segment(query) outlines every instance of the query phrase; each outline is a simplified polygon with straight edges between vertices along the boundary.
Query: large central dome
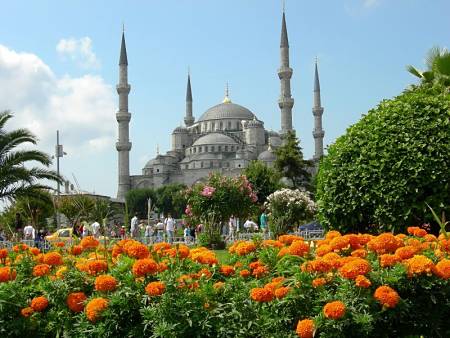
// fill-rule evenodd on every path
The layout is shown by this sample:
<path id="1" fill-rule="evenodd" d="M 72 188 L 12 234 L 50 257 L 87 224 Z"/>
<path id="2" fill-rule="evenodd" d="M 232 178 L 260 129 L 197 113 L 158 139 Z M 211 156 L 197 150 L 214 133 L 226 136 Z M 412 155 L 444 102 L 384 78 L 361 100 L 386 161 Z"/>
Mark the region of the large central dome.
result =
<path id="1" fill-rule="evenodd" d="M 250 120 L 254 119 L 254 114 L 246 108 L 240 105 L 229 102 L 225 102 L 214 106 L 209 109 L 199 118 L 198 122 L 212 120 L 227 119 Z"/>

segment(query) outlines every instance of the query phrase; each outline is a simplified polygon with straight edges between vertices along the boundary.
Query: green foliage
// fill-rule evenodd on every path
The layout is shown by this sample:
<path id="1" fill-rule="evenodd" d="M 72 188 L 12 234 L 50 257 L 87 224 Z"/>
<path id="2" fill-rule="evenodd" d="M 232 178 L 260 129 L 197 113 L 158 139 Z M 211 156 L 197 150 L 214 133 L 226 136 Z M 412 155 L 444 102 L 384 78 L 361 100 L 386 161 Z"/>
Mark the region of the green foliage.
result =
<path id="1" fill-rule="evenodd" d="M 243 171 L 243 175 L 245 175 L 251 184 L 254 192 L 257 194 L 258 200 L 258 204 L 263 204 L 266 200 L 269 195 L 280 188 L 281 188 L 282 184 L 280 182 L 281 175 L 275 170 L 267 166 L 261 161 L 255 160 L 256 161 L 251 161 L 247 168 Z"/>
<path id="2" fill-rule="evenodd" d="M 25 129 L 19 129 L 8 131 L 5 128 L 6 123 L 12 118 L 12 114 L 7 111 L 0 113 L 0 200 L 5 201 L 13 201 L 19 197 L 39 197 L 42 190 L 50 190 L 50 187 L 42 183 L 42 180 L 57 181 L 62 182 L 62 179 L 53 171 L 40 167 L 30 167 L 29 163 L 36 162 L 44 167 L 48 167 L 51 163 L 50 157 L 46 154 L 37 150 L 23 150 L 23 146 L 30 143 L 34 145 L 37 143 L 37 138 L 29 131 Z M 21 148 L 21 151 L 16 149 Z"/>
<path id="3" fill-rule="evenodd" d="M 450 189 L 450 97 L 441 87 L 420 86 L 407 91 L 393 99 L 383 101 L 353 126 L 328 149 L 328 156 L 322 159 L 319 169 L 317 191 L 320 221 L 323 225 L 345 231 L 380 231 L 384 229 L 400 231 L 409 225 L 417 225 L 434 220 L 426 205 L 429 204 L 438 214 L 444 211 L 449 211 Z M 373 224 L 382 226 L 374 229 Z"/>
<path id="4" fill-rule="evenodd" d="M 52 216 L 54 212 L 54 207 L 53 202 L 52 195 L 46 191 L 42 190 L 39 197 L 19 197 L 14 204 L 14 208 L 17 212 L 21 213 L 24 218 L 32 224 L 35 229 L 38 229 L 41 225 L 45 225 L 46 219 Z"/>
<path id="5" fill-rule="evenodd" d="M 303 158 L 302 148 L 300 147 L 300 143 L 294 132 L 290 131 L 284 136 L 283 145 L 276 149 L 276 160 L 274 164 L 277 171 L 279 171 L 282 176 L 288 178 L 294 188 L 302 187 L 306 189 L 310 189 L 310 183 L 311 175 L 306 169 L 311 166 L 311 163 Z"/>
<path id="6" fill-rule="evenodd" d="M 149 188 L 144 188 L 142 189 L 133 189 L 127 192 L 125 199 L 126 199 L 126 203 L 128 208 L 128 213 L 131 215 L 137 214 L 139 218 L 146 219 L 148 210 L 148 199 L 151 198 L 153 204 L 156 200 L 156 194 L 154 190 Z"/>
<path id="7" fill-rule="evenodd" d="M 411 65 L 407 66 L 407 70 L 413 75 L 421 79 L 422 83 L 426 85 L 433 84 L 437 84 L 445 86 L 449 89 L 450 87 L 450 53 L 447 49 L 436 46 L 429 50 L 426 59 L 427 71 L 421 71 Z"/>
<path id="8" fill-rule="evenodd" d="M 159 212 L 165 215 L 169 213 L 175 218 L 181 218 L 182 214 L 183 214 L 186 207 L 186 201 L 184 192 L 187 187 L 183 184 L 169 184 L 161 187 L 156 190 L 156 206 Z"/>

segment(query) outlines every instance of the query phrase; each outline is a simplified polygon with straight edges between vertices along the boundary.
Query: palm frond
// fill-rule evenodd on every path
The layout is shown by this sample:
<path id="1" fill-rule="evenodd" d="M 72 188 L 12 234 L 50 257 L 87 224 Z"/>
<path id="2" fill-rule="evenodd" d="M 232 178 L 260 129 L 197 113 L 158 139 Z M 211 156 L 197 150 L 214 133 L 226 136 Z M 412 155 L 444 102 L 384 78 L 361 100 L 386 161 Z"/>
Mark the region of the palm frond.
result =
<path id="1" fill-rule="evenodd" d="M 35 161 L 45 166 L 49 166 L 51 164 L 51 160 L 49 156 L 43 152 L 36 150 L 20 150 L 22 151 L 10 152 L 5 156 L 0 157 L 0 163 L 5 166 L 13 166 L 26 163 L 26 162 Z"/>
<path id="2" fill-rule="evenodd" d="M 425 59 L 425 62 L 427 66 L 427 70 L 429 71 L 433 71 L 435 67 L 435 63 L 437 59 L 441 56 L 441 54 L 443 51 L 443 49 L 438 46 L 433 46 L 428 52 Z"/>
<path id="3" fill-rule="evenodd" d="M 448 51 L 445 53 L 436 60 L 436 68 L 439 73 L 446 76 L 450 76 L 450 54 Z"/>
<path id="4" fill-rule="evenodd" d="M 423 78 L 422 73 L 422 72 L 413 66 L 412 65 L 408 65 L 406 68 L 408 72 L 417 77 L 421 79 Z"/>
<path id="5" fill-rule="evenodd" d="M 13 116 L 10 111 L 6 110 L 7 111 L 0 112 L 0 129 L 3 129 L 5 124 L 6 124 L 8 120 L 12 118 Z"/>

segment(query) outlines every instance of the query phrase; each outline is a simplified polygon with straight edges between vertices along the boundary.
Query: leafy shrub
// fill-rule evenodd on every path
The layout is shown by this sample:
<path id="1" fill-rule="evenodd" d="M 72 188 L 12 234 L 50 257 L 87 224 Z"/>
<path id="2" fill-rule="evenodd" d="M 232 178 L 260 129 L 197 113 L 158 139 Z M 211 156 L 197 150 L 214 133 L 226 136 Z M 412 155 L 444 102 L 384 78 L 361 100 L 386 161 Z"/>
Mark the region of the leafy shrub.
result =
<path id="1" fill-rule="evenodd" d="M 343 231 L 376 231 L 389 230 L 400 231 L 409 225 L 419 225 L 433 220 L 426 203 L 439 213 L 443 211 L 449 211 L 450 191 L 450 98 L 441 87 L 422 86 L 410 89 L 393 99 L 383 101 L 353 126 L 328 149 L 328 155 L 321 161 L 317 181 L 317 196 L 320 223 L 330 228 L 337 228 Z M 381 225 L 381 228 L 372 228 L 373 224 Z"/>

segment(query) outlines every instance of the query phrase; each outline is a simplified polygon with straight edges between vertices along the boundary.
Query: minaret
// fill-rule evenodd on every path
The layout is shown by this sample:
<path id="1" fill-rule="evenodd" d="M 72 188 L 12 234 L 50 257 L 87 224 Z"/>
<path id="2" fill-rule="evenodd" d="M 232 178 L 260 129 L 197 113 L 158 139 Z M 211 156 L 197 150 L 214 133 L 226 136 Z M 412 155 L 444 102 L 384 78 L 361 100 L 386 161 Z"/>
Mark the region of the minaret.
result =
<path id="1" fill-rule="evenodd" d="M 193 125 L 194 121 L 192 105 L 193 102 L 192 97 L 191 85 L 190 78 L 190 72 L 188 72 L 187 88 L 186 93 L 186 115 L 184 119 L 185 125 L 188 127 L 192 125 Z"/>
<path id="2" fill-rule="evenodd" d="M 289 47 L 287 29 L 286 27 L 285 12 L 283 8 L 282 24 L 281 37 L 280 47 L 281 57 L 281 64 L 278 70 L 278 75 L 280 80 L 281 88 L 280 97 L 278 103 L 281 110 L 281 134 L 284 134 L 289 131 L 293 130 L 292 125 L 292 108 L 294 104 L 294 100 L 291 96 L 291 91 L 290 80 L 292 76 L 293 70 L 289 66 Z"/>
<path id="3" fill-rule="evenodd" d="M 315 142 L 315 152 L 313 160 L 318 161 L 323 155 L 323 140 L 325 132 L 322 128 L 322 117 L 324 109 L 321 105 L 320 86 L 318 71 L 317 60 L 316 58 L 315 66 L 314 89 L 314 105 L 312 110 L 314 117 L 314 126 L 313 135 Z"/>
<path id="4" fill-rule="evenodd" d="M 118 189 L 117 198 L 121 200 L 125 200 L 125 195 L 131 188 L 129 164 L 129 154 L 132 145 L 129 139 L 129 124 L 131 117 L 131 115 L 128 110 L 128 97 L 130 90 L 130 86 L 128 83 L 128 76 L 127 71 L 128 65 L 124 33 L 123 31 L 122 36 L 119 65 L 119 82 L 116 87 L 119 98 L 119 109 L 116 114 L 116 118 L 118 123 L 118 142 L 116 142 L 116 148 L 118 152 Z"/>

